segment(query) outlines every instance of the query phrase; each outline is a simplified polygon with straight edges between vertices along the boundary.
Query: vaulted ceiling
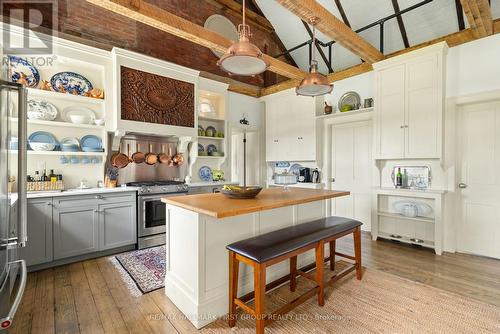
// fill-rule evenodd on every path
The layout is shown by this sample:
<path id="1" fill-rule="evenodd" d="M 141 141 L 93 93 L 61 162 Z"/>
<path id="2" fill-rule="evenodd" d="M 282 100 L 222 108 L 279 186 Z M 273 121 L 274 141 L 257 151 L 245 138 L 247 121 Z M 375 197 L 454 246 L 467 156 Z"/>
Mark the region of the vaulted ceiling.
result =
<path id="1" fill-rule="evenodd" d="M 412 46 L 450 34 L 469 27 L 467 17 L 462 11 L 464 26 L 457 12 L 457 3 L 460 9 L 460 0 L 434 0 L 422 6 L 402 15 L 402 26 L 406 33 L 408 46 Z M 395 6 L 402 10 L 422 2 L 422 0 L 315 0 L 336 17 L 349 24 L 354 31 L 395 13 Z M 274 0 L 253 0 L 273 26 L 276 32 L 287 49 L 290 49 L 310 39 L 309 35 L 301 19 Z M 384 54 L 389 54 L 404 49 L 405 45 L 398 20 L 394 18 L 384 23 Z M 332 66 L 334 71 L 342 70 L 361 63 L 360 58 L 336 42 L 332 48 Z M 378 50 L 380 45 L 380 29 L 377 25 L 358 34 Z M 290 53 L 299 67 L 304 70 L 308 70 L 309 51 L 307 46 Z M 491 0 L 491 8 L 493 19 L 500 18 L 500 0 Z M 317 58 L 322 73 L 329 73 L 326 64 L 318 53 Z M 326 43 L 332 40 L 318 31 L 318 39 Z M 323 48 L 326 57 L 328 57 L 328 48 Z"/>

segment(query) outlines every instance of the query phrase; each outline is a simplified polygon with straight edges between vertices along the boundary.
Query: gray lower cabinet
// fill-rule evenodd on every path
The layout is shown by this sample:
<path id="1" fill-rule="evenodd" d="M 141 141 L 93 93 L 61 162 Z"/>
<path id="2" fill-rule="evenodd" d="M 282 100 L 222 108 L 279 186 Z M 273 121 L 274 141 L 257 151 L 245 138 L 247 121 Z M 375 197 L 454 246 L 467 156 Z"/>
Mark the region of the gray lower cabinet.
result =
<path id="1" fill-rule="evenodd" d="M 136 206 L 136 202 L 126 202 L 128 203 L 110 204 L 99 205 L 99 218 L 100 222 L 99 227 L 99 250 L 105 250 L 133 244 L 137 242 Z"/>
<path id="2" fill-rule="evenodd" d="M 61 259 L 98 251 L 99 249 L 99 223 L 98 208 L 94 205 L 89 206 L 81 206 L 64 208 L 54 207 L 53 214 L 54 254 L 54 259 Z"/>
<path id="3" fill-rule="evenodd" d="M 63 259 L 135 244 L 137 243 L 137 229 L 136 192 L 126 192 L 126 193 L 112 194 L 72 196 L 63 196 L 59 197 L 28 200 L 28 240 L 26 248 L 21 250 L 20 258 L 26 259 L 28 267 Z"/>
<path id="4" fill-rule="evenodd" d="M 52 198 L 43 198 L 41 199 L 29 199 L 27 203 L 27 234 L 28 238 L 26 243 L 26 247 L 19 249 L 19 258 L 25 259 L 28 266 L 30 266 L 53 261 L 53 249 L 52 218 Z"/>

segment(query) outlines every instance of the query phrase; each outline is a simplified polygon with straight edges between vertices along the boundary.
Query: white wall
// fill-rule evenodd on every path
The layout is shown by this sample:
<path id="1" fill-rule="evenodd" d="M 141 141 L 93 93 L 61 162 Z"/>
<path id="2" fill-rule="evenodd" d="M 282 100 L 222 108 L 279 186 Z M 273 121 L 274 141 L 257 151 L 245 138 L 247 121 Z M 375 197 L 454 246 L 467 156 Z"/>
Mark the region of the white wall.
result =
<path id="1" fill-rule="evenodd" d="M 498 34 L 450 48 L 447 61 L 447 96 L 452 97 L 500 89 L 500 34 Z"/>
<path id="2" fill-rule="evenodd" d="M 369 98 L 373 98 L 374 84 L 374 72 L 370 71 L 359 75 L 335 82 L 332 93 L 326 96 L 325 97 L 325 101 L 330 105 L 337 106 L 339 100 L 342 95 L 347 92 L 351 91 L 355 91 L 360 95 L 361 99 L 361 106 L 363 106 L 364 99 Z"/>
<path id="3" fill-rule="evenodd" d="M 253 97 L 231 92 L 228 93 L 229 101 L 228 105 L 229 113 L 227 120 L 231 123 L 239 124 L 240 119 L 245 115 L 251 126 L 254 126 L 263 129 L 264 109 L 264 103 L 258 99 Z"/>

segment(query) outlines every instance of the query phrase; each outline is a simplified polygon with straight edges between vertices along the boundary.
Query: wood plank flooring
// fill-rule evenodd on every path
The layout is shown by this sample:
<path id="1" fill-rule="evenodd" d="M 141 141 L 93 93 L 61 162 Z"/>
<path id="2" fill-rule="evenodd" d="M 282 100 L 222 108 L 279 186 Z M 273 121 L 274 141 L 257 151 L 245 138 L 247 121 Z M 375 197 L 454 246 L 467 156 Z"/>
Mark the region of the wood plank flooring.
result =
<path id="1" fill-rule="evenodd" d="M 8 333 L 194 333 L 198 332 L 165 295 L 162 289 L 137 297 L 131 294 L 113 265 L 105 258 L 99 258 L 28 274 L 27 286 L 22 303 L 14 320 L 14 324 Z M 373 242 L 368 234 L 363 234 L 362 242 L 363 266 L 391 273 L 415 281 L 492 304 L 500 306 L 500 261 L 491 259 L 462 254 L 445 254 L 438 257 L 430 250 L 384 241 Z M 345 237 L 337 242 L 337 249 L 341 252 L 352 252 L 352 237 Z"/>

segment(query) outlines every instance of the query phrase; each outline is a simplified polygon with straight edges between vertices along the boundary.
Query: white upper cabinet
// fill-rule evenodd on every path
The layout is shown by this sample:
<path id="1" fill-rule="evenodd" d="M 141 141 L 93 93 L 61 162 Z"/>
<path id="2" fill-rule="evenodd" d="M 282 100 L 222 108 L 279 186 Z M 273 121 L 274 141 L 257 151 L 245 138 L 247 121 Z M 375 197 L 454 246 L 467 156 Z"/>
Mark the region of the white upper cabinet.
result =
<path id="1" fill-rule="evenodd" d="M 445 62 L 447 51 L 447 45 L 443 42 L 408 54 L 393 58 L 374 64 L 375 74 L 375 106 L 376 144 L 375 155 L 377 159 L 409 159 L 431 158 L 441 159 L 442 151 L 445 69 Z"/>
<path id="2" fill-rule="evenodd" d="M 266 109 L 266 161 L 317 161 L 319 156 L 318 131 L 316 116 L 316 107 L 318 102 L 318 98 L 313 98 L 281 93 L 274 96 L 265 97 Z"/>

